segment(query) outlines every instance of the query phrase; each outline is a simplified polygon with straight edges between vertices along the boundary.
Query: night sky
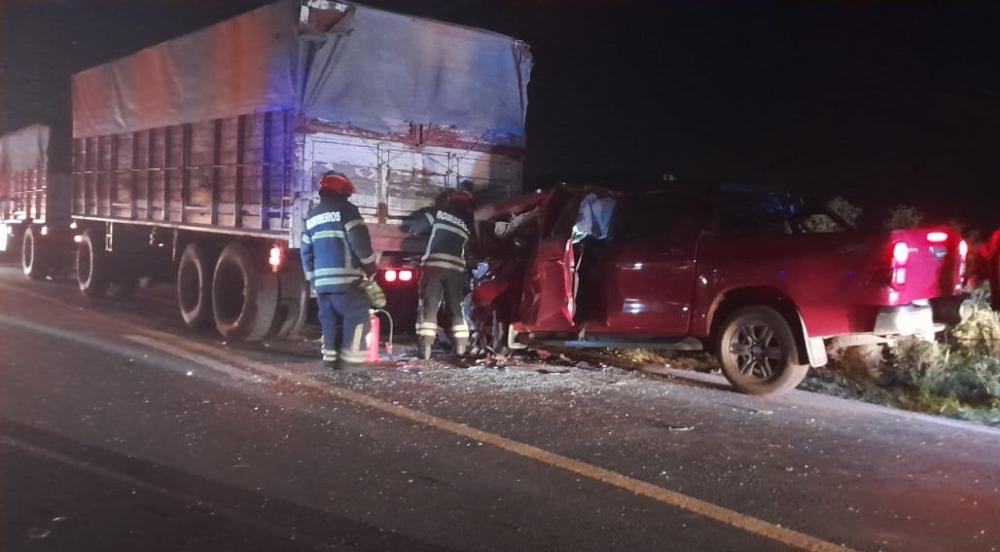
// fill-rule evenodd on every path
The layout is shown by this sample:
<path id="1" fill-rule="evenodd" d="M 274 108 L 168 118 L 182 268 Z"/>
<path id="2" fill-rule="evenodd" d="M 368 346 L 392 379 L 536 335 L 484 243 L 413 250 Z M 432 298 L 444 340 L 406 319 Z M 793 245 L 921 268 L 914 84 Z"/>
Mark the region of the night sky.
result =
<path id="1" fill-rule="evenodd" d="M 369 5 L 491 29 L 523 39 L 531 44 L 536 63 L 529 92 L 527 187 L 538 187 L 560 180 L 589 180 L 622 187 L 656 183 L 665 172 L 687 179 L 752 181 L 845 196 L 873 207 L 905 202 L 920 205 L 943 218 L 957 217 L 995 227 L 1000 218 L 1000 2 L 851 2 L 839 3 L 673 2 L 529 0 L 370 0 Z M 70 74 L 263 4 L 267 0 L 0 0 L 0 132 L 66 117 Z"/>

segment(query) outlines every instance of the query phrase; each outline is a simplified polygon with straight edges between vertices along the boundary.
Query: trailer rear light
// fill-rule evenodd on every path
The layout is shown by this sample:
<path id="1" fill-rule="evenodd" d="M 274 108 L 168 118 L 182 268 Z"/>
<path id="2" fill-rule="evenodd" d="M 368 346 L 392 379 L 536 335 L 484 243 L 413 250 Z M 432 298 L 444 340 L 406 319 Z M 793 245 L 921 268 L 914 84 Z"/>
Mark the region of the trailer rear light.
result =
<path id="1" fill-rule="evenodd" d="M 390 267 L 382 270 L 382 280 L 386 283 L 390 284 L 412 282 L 416 277 L 416 270 L 409 268 Z"/>
<path id="2" fill-rule="evenodd" d="M 270 248 L 268 262 L 274 272 L 277 272 L 282 266 L 284 259 L 284 251 L 279 244 L 275 244 Z"/>
<path id="3" fill-rule="evenodd" d="M 905 285 L 907 276 L 906 267 L 909 258 L 910 252 L 908 243 L 904 242 L 897 242 L 893 244 L 892 253 L 891 272 L 890 283 L 893 288 L 900 288 Z"/>
<path id="4" fill-rule="evenodd" d="M 928 233 L 926 237 L 929 242 L 934 243 L 942 243 L 948 240 L 948 233 L 939 231 L 934 231 Z"/>

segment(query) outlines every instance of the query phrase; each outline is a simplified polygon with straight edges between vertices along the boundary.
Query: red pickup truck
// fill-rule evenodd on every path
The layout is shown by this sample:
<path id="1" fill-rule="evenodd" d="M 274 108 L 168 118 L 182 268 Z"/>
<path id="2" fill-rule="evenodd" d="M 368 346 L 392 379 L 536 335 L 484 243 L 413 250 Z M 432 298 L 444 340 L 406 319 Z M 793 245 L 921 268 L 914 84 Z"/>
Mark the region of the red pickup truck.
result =
<path id="1" fill-rule="evenodd" d="M 789 195 L 744 185 L 625 194 L 594 188 L 561 187 L 478 209 L 483 259 L 472 295 L 473 314 L 481 340 L 490 348 L 554 341 L 571 346 L 644 346 L 715 351 L 727 379 L 740 391 L 763 395 L 774 394 L 797 387 L 811 366 L 827 364 L 825 339 L 839 336 L 873 336 L 932 335 L 936 330 L 932 300 L 955 298 L 960 294 L 968 246 L 954 230 L 942 227 L 867 233 L 855 230 L 833 213 L 814 210 Z M 814 232 L 816 217 L 822 217 L 824 232 Z"/>

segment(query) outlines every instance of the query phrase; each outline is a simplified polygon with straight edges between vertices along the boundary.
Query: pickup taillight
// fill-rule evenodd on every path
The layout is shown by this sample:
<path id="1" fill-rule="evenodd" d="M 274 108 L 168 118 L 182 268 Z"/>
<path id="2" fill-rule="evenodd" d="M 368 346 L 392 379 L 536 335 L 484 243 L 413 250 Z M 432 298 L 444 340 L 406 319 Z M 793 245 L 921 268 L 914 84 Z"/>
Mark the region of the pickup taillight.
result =
<path id="1" fill-rule="evenodd" d="M 910 254 L 909 243 L 902 241 L 898 241 L 893 244 L 892 250 L 890 283 L 893 288 L 898 290 L 905 286 L 907 277 L 907 265 Z"/>
<path id="2" fill-rule="evenodd" d="M 968 242 L 963 238 L 959 243 L 958 247 L 959 259 L 959 279 L 955 286 L 955 291 L 960 291 L 965 281 L 969 248 Z"/>

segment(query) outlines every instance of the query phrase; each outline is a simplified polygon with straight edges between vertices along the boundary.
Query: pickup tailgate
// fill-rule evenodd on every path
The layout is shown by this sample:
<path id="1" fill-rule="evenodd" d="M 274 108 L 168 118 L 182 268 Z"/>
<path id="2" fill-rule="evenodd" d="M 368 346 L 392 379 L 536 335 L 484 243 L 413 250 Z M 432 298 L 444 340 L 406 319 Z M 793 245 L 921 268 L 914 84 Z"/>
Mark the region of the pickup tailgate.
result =
<path id="1" fill-rule="evenodd" d="M 956 231 L 948 228 L 921 228 L 893 231 L 890 236 L 887 274 L 890 291 L 886 304 L 904 304 L 936 297 L 953 295 L 961 291 L 965 269 L 967 246 Z"/>

